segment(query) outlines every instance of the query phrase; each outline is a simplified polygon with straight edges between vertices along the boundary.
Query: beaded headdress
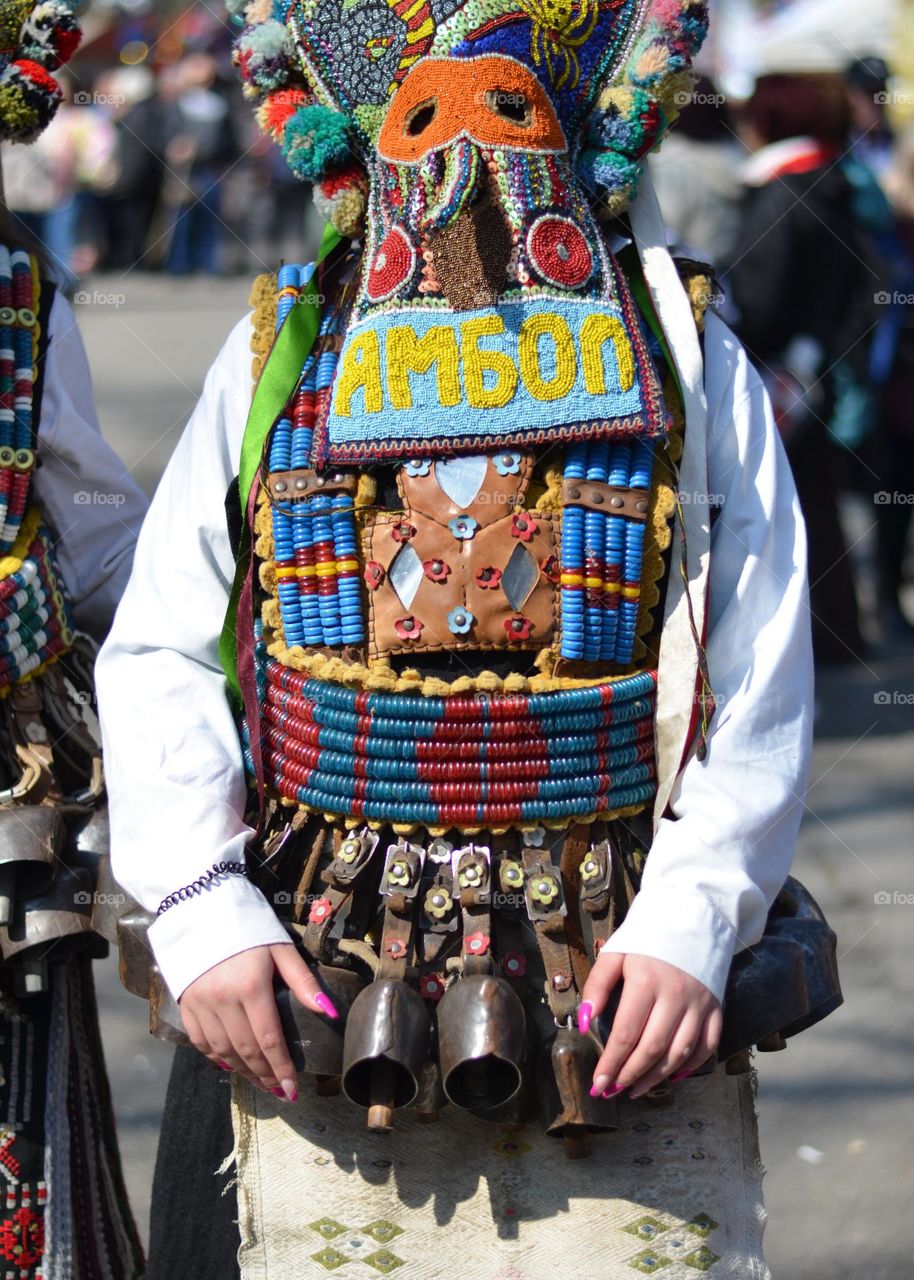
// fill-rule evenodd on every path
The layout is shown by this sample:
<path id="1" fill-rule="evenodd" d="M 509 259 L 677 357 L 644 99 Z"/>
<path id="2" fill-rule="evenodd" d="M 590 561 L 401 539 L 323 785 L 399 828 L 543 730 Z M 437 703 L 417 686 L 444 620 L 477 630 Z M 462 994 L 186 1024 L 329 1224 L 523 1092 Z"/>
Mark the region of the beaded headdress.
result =
<path id="1" fill-rule="evenodd" d="M 661 135 L 689 87 L 691 58 L 706 30 L 707 9 L 699 0 L 277 0 L 229 1 L 244 28 L 235 47 L 235 60 L 263 127 L 278 142 L 295 173 L 314 184 L 316 206 L 340 233 L 363 241 L 364 266 L 347 323 L 330 403 L 319 417 L 313 461 L 319 465 L 485 449 L 494 443 L 528 446 L 635 432 L 650 437 L 664 433 L 667 420 L 632 298 L 595 220 L 598 212 L 620 213 L 635 190 L 640 159 Z"/>
<path id="2" fill-rule="evenodd" d="M 77 17 L 85 7 L 85 0 L 45 0 L 37 5 L 30 0 L 8 0 L 0 6 L 0 139 L 27 143 L 34 140 L 50 122 L 61 100 L 61 88 L 53 73 L 69 60 L 78 46 L 81 35 Z"/>
<path id="3" fill-rule="evenodd" d="M 278 143 L 294 173 L 315 185 L 315 199 L 322 213 L 344 236 L 357 233 L 364 213 L 366 192 L 365 158 L 374 149 L 388 105 L 418 63 L 428 61 L 427 76 L 435 78 L 435 58 L 472 60 L 488 53 L 508 58 L 538 80 L 556 111 L 576 172 L 612 215 L 622 212 L 636 191 L 640 162 L 674 120 L 691 87 L 691 63 L 707 32 L 707 0 L 355 0 L 226 0 L 240 31 L 234 58 L 262 128 Z"/>

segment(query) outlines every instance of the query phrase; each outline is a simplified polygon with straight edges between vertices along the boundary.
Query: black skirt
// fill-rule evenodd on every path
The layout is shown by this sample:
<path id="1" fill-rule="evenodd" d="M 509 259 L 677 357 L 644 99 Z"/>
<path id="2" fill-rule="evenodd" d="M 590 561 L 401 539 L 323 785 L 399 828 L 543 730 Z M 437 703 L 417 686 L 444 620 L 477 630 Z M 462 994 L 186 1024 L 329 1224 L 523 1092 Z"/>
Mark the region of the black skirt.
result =
<path id="1" fill-rule="evenodd" d="M 153 1186 L 148 1267 L 145 1280 L 172 1280 L 193 1275 L 194 1280 L 238 1280 L 240 1273 L 236 1255 L 240 1244 L 236 1193 L 231 1185 L 235 1172 L 233 1164 L 224 1175 L 217 1172 L 233 1148 L 230 1075 L 214 1069 L 195 1049 L 176 1048 L 163 1117 Z"/>

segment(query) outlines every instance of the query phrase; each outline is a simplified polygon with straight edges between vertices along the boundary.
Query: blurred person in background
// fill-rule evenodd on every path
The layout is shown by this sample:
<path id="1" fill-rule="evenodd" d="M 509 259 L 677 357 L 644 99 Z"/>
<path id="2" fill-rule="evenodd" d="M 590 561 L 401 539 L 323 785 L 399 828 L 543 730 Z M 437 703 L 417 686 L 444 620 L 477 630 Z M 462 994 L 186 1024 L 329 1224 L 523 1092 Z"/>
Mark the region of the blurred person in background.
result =
<path id="1" fill-rule="evenodd" d="M 649 160 L 649 166 L 673 245 L 680 253 L 721 267 L 730 257 L 739 228 L 739 202 L 743 191 L 737 168 L 745 150 L 737 139 L 724 97 L 709 79 L 701 76 L 674 129 Z"/>
<path id="2" fill-rule="evenodd" d="M 166 95 L 164 122 L 168 141 L 165 148 L 165 160 L 168 177 L 166 192 L 172 211 L 170 242 L 165 265 L 171 274 L 182 275 L 197 271 L 213 275 L 219 268 L 219 254 L 222 226 L 220 211 L 223 176 L 237 155 L 227 97 L 215 88 L 217 64 L 213 57 L 205 53 L 193 53 L 169 70 L 171 74 L 162 78 L 162 88 Z"/>
<path id="3" fill-rule="evenodd" d="M 124 270 L 144 266 L 144 251 L 162 191 L 166 142 L 165 107 L 158 97 L 155 76 L 148 67 L 135 66 L 117 69 L 98 79 L 99 99 L 108 104 L 115 133 L 114 173 L 111 185 L 97 202 L 102 242 L 102 268 L 112 270 Z"/>
<path id="4" fill-rule="evenodd" d="M 888 88 L 888 69 L 882 58 L 872 56 L 853 60 L 846 72 L 846 92 L 851 115 L 850 140 L 855 155 L 881 180 L 892 161 L 893 139 L 886 108 L 889 99 Z"/>
<path id="5" fill-rule="evenodd" d="M 255 258 L 260 262 L 300 260 L 304 252 L 306 217 L 311 198 L 310 188 L 292 174 L 281 152 L 271 140 L 261 137 L 261 145 L 256 173 L 258 182 L 256 203 L 249 223 L 248 240 Z"/>
<path id="6" fill-rule="evenodd" d="M 94 266 L 97 253 L 80 245 L 80 192 L 102 189 L 112 180 L 115 139 L 113 127 L 90 93 L 80 90 L 74 92 L 68 79 L 60 77 L 63 100 L 54 120 L 29 151 L 5 144 L 2 153 L 8 206 L 23 229 L 40 244 L 50 260 L 58 284 L 71 290 L 78 275 Z"/>
<path id="7" fill-rule="evenodd" d="M 836 447 L 828 429 L 843 378 L 857 388 L 865 376 L 868 359 L 867 337 L 873 326 L 872 301 L 879 277 L 868 263 L 854 207 L 854 190 L 839 162 L 847 146 L 850 112 L 841 79 L 829 76 L 771 75 L 762 77 L 740 115 L 740 136 L 751 154 L 740 170 L 745 187 L 736 242 L 729 268 L 729 285 L 738 313 L 738 331 L 766 380 L 793 471 L 807 524 L 814 649 L 818 662 L 848 662 L 860 657 L 862 646 L 854 585 L 837 506 Z"/>

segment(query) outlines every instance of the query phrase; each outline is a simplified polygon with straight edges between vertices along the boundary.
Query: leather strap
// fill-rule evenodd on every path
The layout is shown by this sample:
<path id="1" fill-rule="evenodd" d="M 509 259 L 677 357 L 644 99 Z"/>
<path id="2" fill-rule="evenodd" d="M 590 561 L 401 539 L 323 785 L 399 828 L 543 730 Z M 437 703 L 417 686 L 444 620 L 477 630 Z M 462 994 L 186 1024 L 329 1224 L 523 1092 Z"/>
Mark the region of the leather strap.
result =
<path id="1" fill-rule="evenodd" d="M 562 487 L 562 506 L 577 506 L 642 522 L 646 521 L 649 508 L 649 491 L 643 489 L 614 486 L 601 482 L 571 479 L 564 479 Z"/>
<path id="2" fill-rule="evenodd" d="M 419 903 L 419 892 L 424 864 L 424 851 L 421 847 L 402 840 L 390 846 L 381 883 L 381 893 L 386 898 L 377 978 L 403 980 L 412 959 L 414 927 Z"/>
<path id="3" fill-rule="evenodd" d="M 565 919 L 567 913 L 559 870 L 552 864 L 548 848 L 525 847 L 522 854 L 525 871 L 525 888 L 528 914 L 533 925 L 546 973 L 545 991 L 550 1008 L 555 1018 L 562 1024 L 574 1017 L 577 1006 L 577 996 L 571 959 L 565 936 Z"/>
<path id="4" fill-rule="evenodd" d="M 358 483 L 358 476 L 352 472 L 347 473 L 339 471 L 328 474 L 319 473 L 309 467 L 300 469 L 271 473 L 267 479 L 267 487 L 273 501 L 294 502 L 305 499 L 316 493 L 327 493 L 342 492 L 355 495 Z"/>
<path id="5" fill-rule="evenodd" d="M 463 974 L 486 974 L 492 972 L 491 852 L 488 847 L 471 844 L 454 851 L 453 860 L 455 891 L 459 896 L 463 920 Z"/>

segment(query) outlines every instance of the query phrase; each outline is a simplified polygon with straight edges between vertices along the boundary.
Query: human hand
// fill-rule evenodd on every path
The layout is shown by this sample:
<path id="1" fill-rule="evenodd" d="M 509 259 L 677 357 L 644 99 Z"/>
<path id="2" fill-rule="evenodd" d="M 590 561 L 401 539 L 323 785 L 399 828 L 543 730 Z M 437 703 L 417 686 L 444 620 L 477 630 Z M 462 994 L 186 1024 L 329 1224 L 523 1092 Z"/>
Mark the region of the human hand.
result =
<path id="1" fill-rule="evenodd" d="M 716 1051 L 722 1028 L 721 1004 L 702 983 L 672 964 L 641 955 L 607 952 L 599 955 L 583 989 L 578 1018 L 579 1030 L 587 1031 L 592 1018 L 603 1011 L 614 988 L 625 980 L 610 1035 L 594 1073 L 592 1095 L 612 1096 L 630 1088 L 632 1098 L 639 1097 L 668 1077 L 678 1082 L 704 1063 Z"/>
<path id="2" fill-rule="evenodd" d="M 217 964 L 188 986 L 179 1000 L 184 1025 L 194 1046 L 215 1064 L 237 1072 L 253 1084 L 293 1101 L 297 1099 L 296 1074 L 281 1026 L 273 986 L 274 976 L 277 972 L 305 1007 L 329 1017 L 338 1018 L 338 1013 L 293 944 L 252 947 Z"/>

